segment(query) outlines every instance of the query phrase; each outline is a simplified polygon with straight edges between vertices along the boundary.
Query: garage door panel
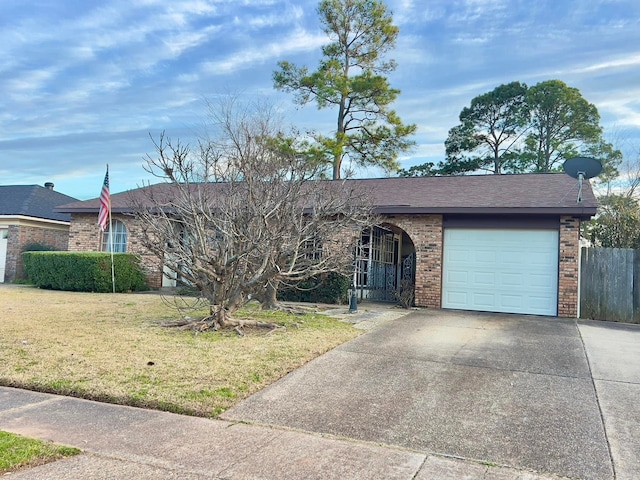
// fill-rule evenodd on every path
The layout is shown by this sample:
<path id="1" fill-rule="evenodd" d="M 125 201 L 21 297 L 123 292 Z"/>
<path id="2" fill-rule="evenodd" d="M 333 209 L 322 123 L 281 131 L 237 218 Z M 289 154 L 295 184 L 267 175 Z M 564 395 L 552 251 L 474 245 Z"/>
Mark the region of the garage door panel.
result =
<path id="1" fill-rule="evenodd" d="M 496 303 L 495 298 L 495 294 L 483 293 L 474 293 L 472 297 L 473 299 L 473 303 L 477 310 L 492 306 Z"/>
<path id="2" fill-rule="evenodd" d="M 510 287 L 519 287 L 523 286 L 524 282 L 523 275 L 522 273 L 502 273 L 500 276 L 501 281 L 500 282 L 500 286 L 509 288 Z"/>
<path id="3" fill-rule="evenodd" d="M 545 296 L 541 296 L 539 297 L 534 295 L 530 295 L 532 296 L 529 296 L 529 302 L 532 306 L 532 307 L 541 309 L 552 308 L 556 306 L 552 304 L 551 305 L 549 298 Z"/>
<path id="4" fill-rule="evenodd" d="M 557 277 L 546 273 L 533 273 L 533 272 L 529 274 L 529 284 L 531 287 L 544 288 L 544 289 L 548 288 L 549 284 L 557 282 Z"/>
<path id="5" fill-rule="evenodd" d="M 508 308 L 522 308 L 523 306 L 523 300 L 521 296 L 509 295 L 502 295 L 502 306 Z"/>
<path id="6" fill-rule="evenodd" d="M 480 250 L 473 253 L 474 261 L 478 264 L 493 264 L 497 261 L 496 256 L 496 252 L 492 252 L 487 250 Z"/>
<path id="7" fill-rule="evenodd" d="M 486 287 L 491 288 L 495 286 L 495 276 L 494 272 L 475 272 L 475 275 L 473 276 L 474 284 L 480 287 Z"/>
<path id="8" fill-rule="evenodd" d="M 557 315 L 558 252 L 558 230 L 502 230 L 468 229 L 445 229 L 443 268 L 443 308 L 449 308 L 516 313 L 526 313 L 548 315 Z"/>
<path id="9" fill-rule="evenodd" d="M 469 303 L 467 293 L 456 291 L 454 292 L 450 292 L 446 294 L 446 301 L 451 307 L 449 308 L 458 308 L 462 309 L 462 308 Z"/>
<path id="10" fill-rule="evenodd" d="M 453 270 L 449 270 L 447 277 L 447 281 L 452 284 L 457 284 L 463 286 L 468 284 L 468 271 Z"/>
<path id="11" fill-rule="evenodd" d="M 472 253 L 468 250 L 459 248 L 455 248 L 455 246 L 452 246 L 450 254 L 453 262 L 458 262 L 462 264 L 469 262 Z"/>
<path id="12" fill-rule="evenodd" d="M 547 267 L 552 266 L 556 263 L 556 258 L 549 252 L 542 252 L 532 251 L 527 253 L 529 257 L 529 261 L 532 266 L 536 266 Z"/>

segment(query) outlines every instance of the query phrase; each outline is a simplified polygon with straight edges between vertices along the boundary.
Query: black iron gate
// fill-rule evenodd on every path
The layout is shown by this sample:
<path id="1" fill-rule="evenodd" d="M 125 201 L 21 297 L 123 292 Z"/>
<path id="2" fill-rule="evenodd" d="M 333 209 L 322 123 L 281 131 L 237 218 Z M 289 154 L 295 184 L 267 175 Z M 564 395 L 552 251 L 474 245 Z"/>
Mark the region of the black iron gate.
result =
<path id="1" fill-rule="evenodd" d="M 412 290 L 415 282 L 415 253 L 411 253 L 400 260 L 400 250 L 402 243 L 402 235 L 379 227 L 363 231 L 357 254 L 357 283 L 360 299 L 367 299 L 375 301 L 392 302 L 398 301 L 402 289 L 409 286 Z"/>

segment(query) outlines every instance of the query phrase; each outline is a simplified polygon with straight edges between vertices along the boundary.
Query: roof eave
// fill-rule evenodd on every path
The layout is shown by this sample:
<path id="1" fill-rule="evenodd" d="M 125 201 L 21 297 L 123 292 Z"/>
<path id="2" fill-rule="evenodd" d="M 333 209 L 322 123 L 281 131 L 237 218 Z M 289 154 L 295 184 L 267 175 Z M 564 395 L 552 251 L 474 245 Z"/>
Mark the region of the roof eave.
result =
<path id="1" fill-rule="evenodd" d="M 422 207 L 400 206 L 378 206 L 373 209 L 374 213 L 382 215 L 403 214 L 466 214 L 489 215 L 560 215 L 577 216 L 583 219 L 588 219 L 592 217 L 596 214 L 596 206 L 582 207 L 583 206 L 568 207 Z"/>
<path id="2" fill-rule="evenodd" d="M 98 214 L 100 209 L 97 207 L 70 207 L 68 208 L 62 207 L 58 208 L 54 208 L 54 211 L 62 213 L 71 213 L 69 214 L 78 213 L 91 213 Z M 132 209 L 128 207 L 115 207 L 111 209 L 111 213 L 133 213 Z"/>
<path id="3" fill-rule="evenodd" d="M 0 217 L 0 223 L 4 223 L 12 221 L 22 221 L 42 223 L 53 224 L 58 225 L 69 226 L 71 221 L 65 220 L 53 219 L 41 217 L 38 217 L 20 214 L 10 215 L 12 214 L 2 214 Z"/>
<path id="4" fill-rule="evenodd" d="M 436 215 L 455 214 L 496 215 L 561 215 L 576 216 L 582 219 L 591 219 L 596 213 L 596 207 L 592 206 L 586 207 L 474 207 L 422 207 L 400 206 L 378 206 L 373 208 L 373 213 L 381 215 L 393 215 L 432 214 Z M 87 213 L 98 214 L 99 207 L 73 207 L 71 208 L 56 208 L 55 210 L 61 213 Z M 119 207 L 117 208 L 112 208 L 112 213 L 129 214 L 134 212 L 130 207 Z"/>

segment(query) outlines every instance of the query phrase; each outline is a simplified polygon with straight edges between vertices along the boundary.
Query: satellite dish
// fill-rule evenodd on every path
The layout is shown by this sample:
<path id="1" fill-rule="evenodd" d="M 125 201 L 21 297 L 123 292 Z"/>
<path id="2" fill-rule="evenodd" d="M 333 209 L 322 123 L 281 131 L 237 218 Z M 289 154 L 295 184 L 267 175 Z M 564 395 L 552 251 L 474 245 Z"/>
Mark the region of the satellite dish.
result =
<path id="1" fill-rule="evenodd" d="M 602 170 L 602 166 L 600 162 L 594 158 L 584 157 L 576 157 L 567 160 L 564 162 L 563 167 L 565 173 L 574 178 L 578 179 L 579 189 L 577 202 L 582 203 L 582 190 L 583 180 L 592 178 L 598 175 Z"/>
<path id="2" fill-rule="evenodd" d="M 576 157 L 567 160 L 564 162 L 563 167 L 565 173 L 574 178 L 579 179 L 581 173 L 583 179 L 593 178 L 602 172 L 602 164 L 597 159 L 586 157 Z"/>

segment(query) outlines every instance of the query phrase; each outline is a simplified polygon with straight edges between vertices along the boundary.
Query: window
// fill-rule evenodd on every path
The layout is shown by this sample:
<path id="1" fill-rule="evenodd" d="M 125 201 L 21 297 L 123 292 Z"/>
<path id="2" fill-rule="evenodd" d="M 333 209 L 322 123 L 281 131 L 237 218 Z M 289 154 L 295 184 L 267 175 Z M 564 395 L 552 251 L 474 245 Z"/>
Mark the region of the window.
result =
<path id="1" fill-rule="evenodd" d="M 126 252 L 127 246 L 127 231 L 124 223 L 118 220 L 112 220 L 113 236 L 111 236 L 111 231 L 109 227 L 103 232 L 102 239 L 102 251 L 111 251 L 111 247 L 113 244 L 113 252 L 120 253 Z"/>
<path id="2" fill-rule="evenodd" d="M 394 240 L 394 235 L 392 232 L 375 227 L 373 231 L 373 237 L 371 243 L 371 261 L 386 264 L 394 264 L 395 250 L 396 246 Z"/>
<path id="3" fill-rule="evenodd" d="M 313 235 L 302 240 L 302 246 L 303 258 L 310 261 L 318 261 L 322 259 L 322 247 L 319 239 L 317 235 Z"/>

